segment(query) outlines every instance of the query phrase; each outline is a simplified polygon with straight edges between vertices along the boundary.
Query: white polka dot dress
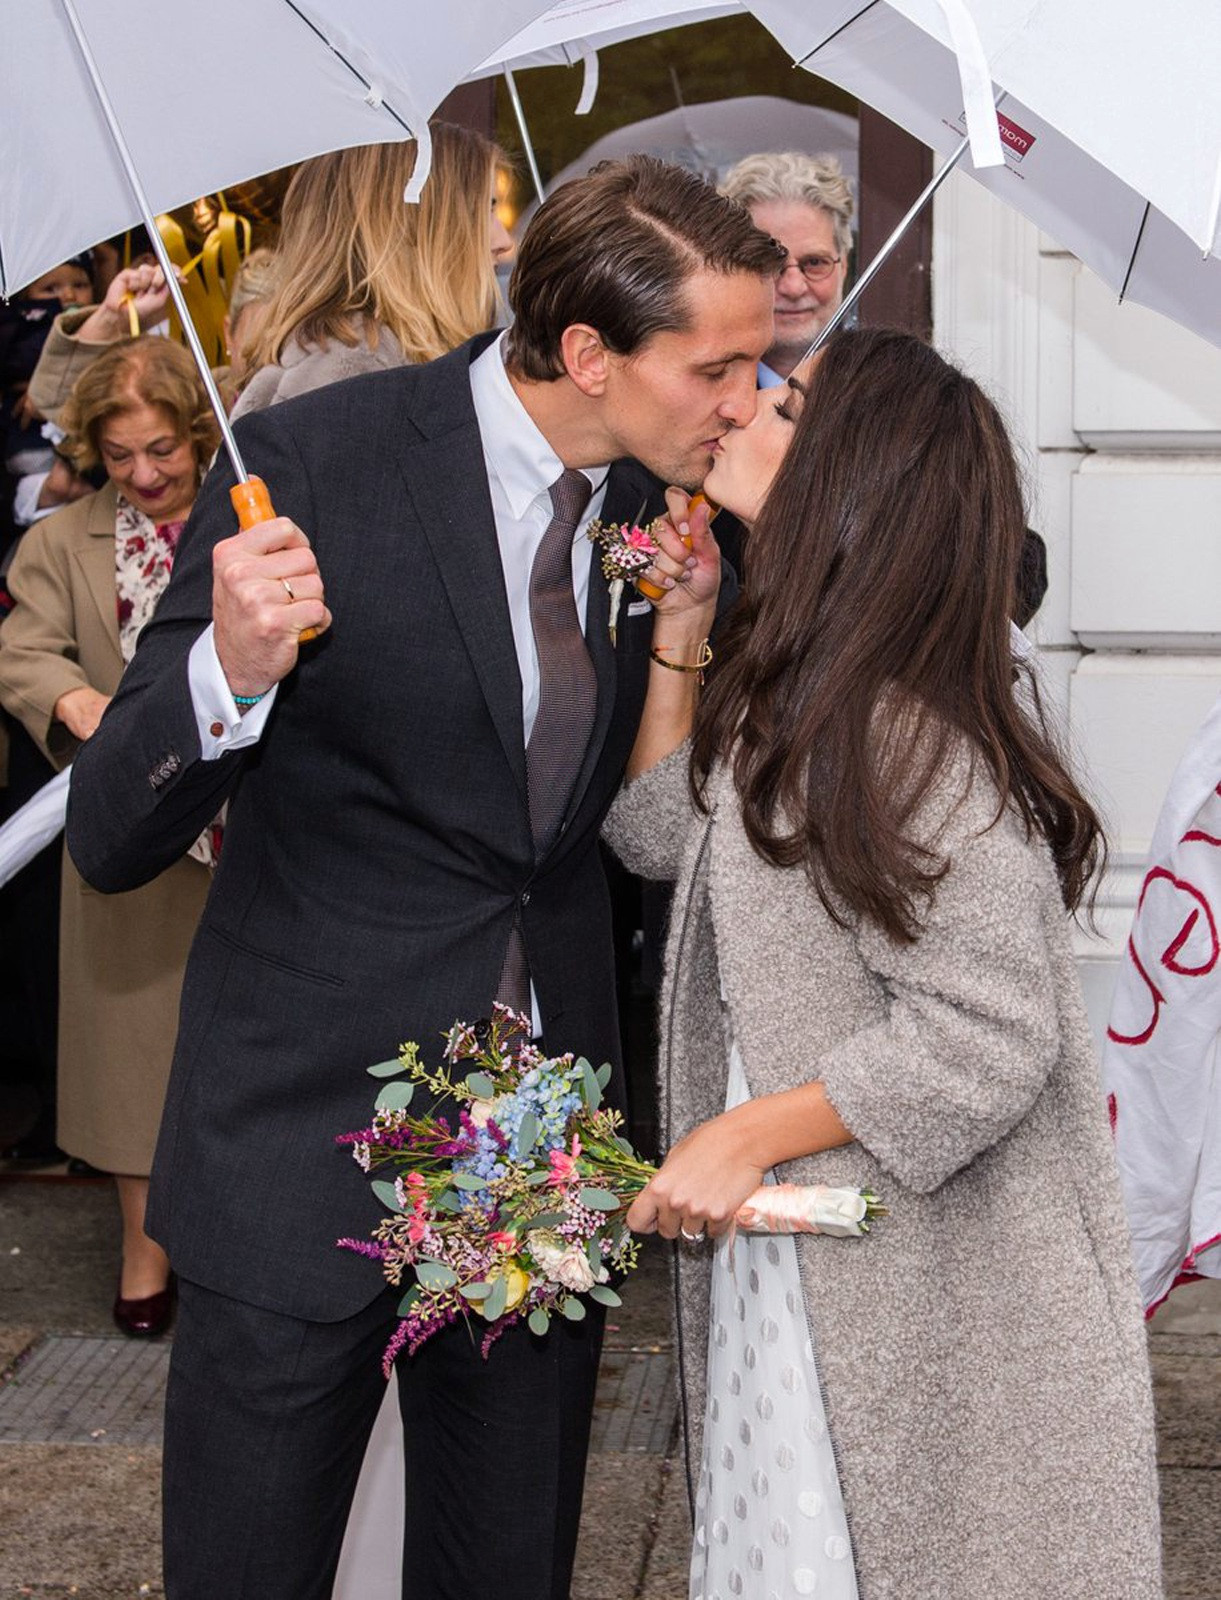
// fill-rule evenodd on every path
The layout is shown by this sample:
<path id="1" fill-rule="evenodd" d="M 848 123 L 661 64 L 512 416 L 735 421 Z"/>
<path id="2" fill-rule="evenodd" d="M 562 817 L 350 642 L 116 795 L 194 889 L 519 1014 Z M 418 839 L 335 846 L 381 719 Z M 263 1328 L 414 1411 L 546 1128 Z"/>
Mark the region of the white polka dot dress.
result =
<path id="1" fill-rule="evenodd" d="M 707 1398 L 689 1591 L 690 1600 L 788 1600 L 812 1595 L 817 1600 L 859 1600 L 850 1540 L 801 1291 L 795 1242 L 791 1236 L 762 1237 L 737 1234 L 732 1245 L 722 1239 L 715 1246 L 711 1295 Z M 731 1047 L 727 1109 L 750 1097 L 738 1049 Z"/>

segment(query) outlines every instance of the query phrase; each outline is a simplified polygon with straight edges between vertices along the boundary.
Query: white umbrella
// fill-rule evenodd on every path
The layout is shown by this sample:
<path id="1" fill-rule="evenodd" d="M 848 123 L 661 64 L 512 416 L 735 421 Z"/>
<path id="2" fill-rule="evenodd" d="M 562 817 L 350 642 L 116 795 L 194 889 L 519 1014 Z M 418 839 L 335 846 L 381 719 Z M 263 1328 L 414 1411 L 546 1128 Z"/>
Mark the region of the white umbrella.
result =
<path id="1" fill-rule="evenodd" d="M 489 51 L 470 75 L 473 79 L 494 75 L 507 68 L 514 71 L 536 66 L 585 64 L 586 72 L 585 86 L 576 111 L 588 111 L 596 84 L 596 54 L 599 49 L 648 34 L 724 16 L 746 14 L 751 7 L 738 0 L 620 0 L 561 0 Z"/>
<path id="2" fill-rule="evenodd" d="M 854 184 L 858 176 L 858 120 L 843 113 L 774 96 L 752 95 L 682 106 L 620 128 L 595 141 L 577 159 L 552 177 L 551 187 L 584 173 L 600 160 L 621 158 L 632 153 L 646 153 L 688 167 L 714 183 L 721 183 L 730 165 L 755 152 L 798 150 L 813 155 L 832 155 Z"/>
<path id="3" fill-rule="evenodd" d="M 0 827 L 0 887 L 6 884 L 63 830 L 71 771 L 70 765 L 45 784 Z"/>
<path id="4" fill-rule="evenodd" d="M 429 167 L 428 116 L 492 41 L 506 37 L 545 8 L 540 0 L 467 0 L 439 26 L 430 0 L 211 0 L 208 5 L 160 5 L 136 14 L 120 0 L 28 0 L 0 55 L 0 91 L 9 142 L 0 202 L 0 291 L 8 293 L 87 245 L 142 221 L 156 250 L 238 480 L 232 499 L 243 527 L 273 515 L 267 492 L 248 475 L 153 214 L 304 157 L 347 146 L 415 138 L 420 151 L 406 197 L 418 194 Z"/>
<path id="5" fill-rule="evenodd" d="M 435 107 L 491 48 L 547 8 L 544 0 L 465 0 L 444 10 L 443 25 L 431 0 L 220 0 L 135 8 L 125 0 L 75 0 L 75 6 L 154 211 L 161 212 L 243 180 L 329 150 L 422 135 Z M 138 223 L 139 212 L 60 0 L 28 0 L 11 7 L 0 57 L 0 105 L 4 107 L 3 185 L 0 189 L 0 291 L 7 295 L 81 249 Z"/>
<path id="6" fill-rule="evenodd" d="M 1221 121 L 1216 112 L 1216 85 L 1221 79 L 1221 8 L 1169 0 L 1155 11 L 1136 0 L 1008 0 L 971 0 L 970 11 L 998 107 L 1004 164 L 965 170 L 1083 260 L 1122 296 L 1169 316 L 1221 346 L 1221 266 L 1210 253 L 1221 239 Z M 751 0 L 751 9 L 801 66 L 855 94 L 938 152 L 952 151 L 963 137 L 964 84 L 979 93 L 978 73 L 962 72 L 961 40 L 952 25 L 954 8 L 938 0 Z"/>

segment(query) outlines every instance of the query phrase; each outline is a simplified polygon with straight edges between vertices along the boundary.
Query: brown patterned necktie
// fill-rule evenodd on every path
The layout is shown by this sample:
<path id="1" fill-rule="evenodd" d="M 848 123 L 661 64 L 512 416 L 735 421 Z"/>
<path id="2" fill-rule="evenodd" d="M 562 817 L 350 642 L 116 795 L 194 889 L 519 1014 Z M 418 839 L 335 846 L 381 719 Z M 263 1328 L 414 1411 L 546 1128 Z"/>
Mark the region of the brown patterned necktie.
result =
<path id="1" fill-rule="evenodd" d="M 543 855 L 556 838 L 583 763 L 595 719 L 597 692 L 596 673 L 585 642 L 573 592 L 572 552 L 575 533 L 593 491 L 586 475 L 574 469 L 566 469 L 550 487 L 553 515 L 535 555 L 529 585 L 529 606 L 538 659 L 539 691 L 537 711 L 526 751 L 527 798 L 536 859 Z M 513 925 L 497 997 L 525 1014 L 529 1014 L 529 973 L 519 925 Z"/>

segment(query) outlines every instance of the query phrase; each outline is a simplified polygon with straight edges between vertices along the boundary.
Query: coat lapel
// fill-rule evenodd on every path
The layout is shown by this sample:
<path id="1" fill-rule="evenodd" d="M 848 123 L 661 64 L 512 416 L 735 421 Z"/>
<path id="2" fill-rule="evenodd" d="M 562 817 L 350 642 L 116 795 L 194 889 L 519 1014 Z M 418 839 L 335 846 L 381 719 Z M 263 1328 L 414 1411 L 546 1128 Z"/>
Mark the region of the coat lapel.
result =
<path id="1" fill-rule="evenodd" d="M 117 492 L 112 484 L 108 483 L 90 500 L 86 529 L 87 539 L 76 546 L 74 557 L 80 568 L 91 600 L 97 611 L 103 637 L 110 643 L 121 672 L 123 665 L 119 644 L 116 580 L 115 528 L 117 509 Z"/>
<path id="2" fill-rule="evenodd" d="M 521 683 L 481 442 L 470 393 L 469 364 L 487 340 L 463 347 L 420 371 L 407 421 L 416 430 L 396 426 L 392 447 L 422 530 L 428 542 L 507 759 L 523 798 L 526 792 Z"/>

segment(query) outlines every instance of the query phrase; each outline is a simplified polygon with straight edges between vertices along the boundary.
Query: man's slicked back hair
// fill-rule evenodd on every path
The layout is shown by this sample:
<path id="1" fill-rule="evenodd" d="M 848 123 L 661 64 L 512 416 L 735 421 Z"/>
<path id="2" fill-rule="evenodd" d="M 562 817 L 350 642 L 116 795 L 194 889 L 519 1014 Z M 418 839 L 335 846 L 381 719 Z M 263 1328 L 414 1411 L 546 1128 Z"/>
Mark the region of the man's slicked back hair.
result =
<path id="1" fill-rule="evenodd" d="M 685 291 L 689 278 L 700 270 L 774 278 L 784 263 L 784 250 L 754 225 L 744 207 L 720 195 L 694 173 L 651 157 L 638 156 L 600 163 L 587 176 L 567 182 L 544 202 L 530 223 L 520 247 L 508 294 L 515 318 L 507 336 L 506 365 L 517 377 L 546 382 L 565 374 L 560 342 L 564 329 L 579 322 L 594 327 L 610 351 L 630 356 L 656 333 L 688 329 L 694 309 Z"/>

